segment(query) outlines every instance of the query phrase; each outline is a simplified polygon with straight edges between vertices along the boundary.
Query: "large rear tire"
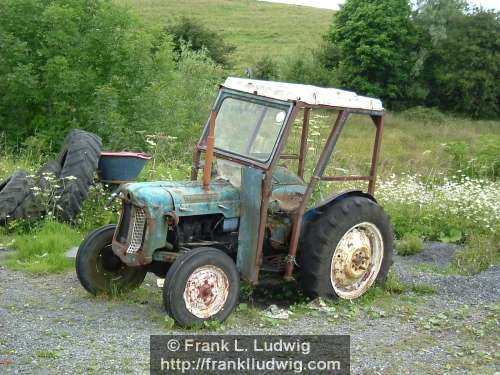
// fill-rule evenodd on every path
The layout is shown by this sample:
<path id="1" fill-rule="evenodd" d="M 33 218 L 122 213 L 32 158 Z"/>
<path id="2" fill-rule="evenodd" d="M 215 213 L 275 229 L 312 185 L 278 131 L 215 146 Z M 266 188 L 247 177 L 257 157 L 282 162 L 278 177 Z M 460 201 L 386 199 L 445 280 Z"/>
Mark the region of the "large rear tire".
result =
<path id="1" fill-rule="evenodd" d="M 89 187 L 94 183 L 94 176 L 97 169 L 102 146 L 100 138 L 91 133 L 77 129 L 74 129 L 67 137 L 64 145 L 59 157 L 59 162 L 61 166 L 60 179 L 61 187 L 58 192 L 59 197 L 56 207 L 56 216 L 63 221 L 70 221 L 74 220 L 81 210 L 88 193 Z"/>
<path id="2" fill-rule="evenodd" d="M 39 186 L 43 191 L 47 191 L 52 186 L 50 185 L 55 185 L 60 175 L 61 171 L 61 167 L 59 162 L 55 160 L 50 160 L 43 165 L 37 172 L 37 177 L 39 181 Z"/>
<path id="3" fill-rule="evenodd" d="M 308 224 L 301 240 L 299 249 L 300 283 L 306 294 L 315 297 L 354 299 L 364 294 L 373 284 L 385 281 L 392 262 L 393 244 L 393 232 L 388 216 L 378 204 L 368 198 L 356 196 L 342 199 L 326 209 L 321 215 Z"/>
<path id="4" fill-rule="evenodd" d="M 0 222 L 4 223 L 9 220 L 16 219 L 22 219 L 31 220 L 36 219 L 41 215 L 42 211 L 38 203 L 35 198 L 34 191 L 34 182 L 25 171 L 19 170 L 0 184 Z"/>
<path id="5" fill-rule="evenodd" d="M 101 294 L 115 294 L 135 289 L 141 285 L 146 275 L 147 271 L 145 267 L 130 267 L 123 263 L 118 256 L 114 254 L 111 246 L 113 235 L 117 226 L 113 224 L 104 226 L 95 230 L 83 241 L 78 250 L 76 258 L 76 271 L 78 279 L 84 288 L 90 293 L 94 295 Z"/>

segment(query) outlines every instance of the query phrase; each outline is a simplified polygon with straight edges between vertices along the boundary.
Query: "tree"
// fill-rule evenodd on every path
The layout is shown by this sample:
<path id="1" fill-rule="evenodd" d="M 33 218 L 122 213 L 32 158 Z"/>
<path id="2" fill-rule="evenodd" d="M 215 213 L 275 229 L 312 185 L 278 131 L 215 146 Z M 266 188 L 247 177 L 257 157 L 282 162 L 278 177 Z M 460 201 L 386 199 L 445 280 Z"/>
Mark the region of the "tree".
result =
<path id="1" fill-rule="evenodd" d="M 80 127 L 97 132 L 109 140 L 125 128 L 134 128 L 138 117 L 147 119 L 149 114 L 139 112 L 142 97 L 158 82 L 169 81 L 175 67 L 172 48 L 169 39 L 159 40 L 153 33 L 148 31 L 124 9 L 110 1 L 72 0 L 1 0 L 0 5 L 0 107 L 1 129 L 7 133 L 8 139 L 21 141 L 35 134 L 57 141 L 64 137 L 67 129 L 74 127 Z"/>
<path id="2" fill-rule="evenodd" d="M 347 0 L 335 16 L 330 30 L 325 39 L 329 43 L 326 66 L 337 70 L 338 78 L 343 86 L 365 95 L 370 95 L 383 98 L 389 105 L 398 105 L 405 97 L 409 88 L 411 69 L 413 65 L 415 40 L 413 26 L 411 20 L 411 8 L 408 0 Z"/>
<path id="3" fill-rule="evenodd" d="M 497 80 L 500 75 L 500 13 L 479 8 L 468 9 L 462 1 L 452 0 L 426 0 L 421 3 L 414 17 L 420 35 L 421 45 L 419 56 L 420 63 L 417 80 L 421 86 L 426 88 L 423 98 L 423 104 L 440 107 L 441 109 L 465 114 L 477 118 L 491 118 L 500 116 L 500 87 Z"/>
<path id="4" fill-rule="evenodd" d="M 197 20 L 186 17 L 182 17 L 179 21 L 166 27 L 165 31 L 173 36 L 173 40 L 175 44 L 175 51 L 180 53 L 182 44 L 187 44 L 191 50 L 198 51 L 205 49 L 210 58 L 217 63 L 223 66 L 229 66 L 228 56 L 237 48 L 234 46 L 226 43 L 222 37 L 217 33 L 208 29 Z"/>

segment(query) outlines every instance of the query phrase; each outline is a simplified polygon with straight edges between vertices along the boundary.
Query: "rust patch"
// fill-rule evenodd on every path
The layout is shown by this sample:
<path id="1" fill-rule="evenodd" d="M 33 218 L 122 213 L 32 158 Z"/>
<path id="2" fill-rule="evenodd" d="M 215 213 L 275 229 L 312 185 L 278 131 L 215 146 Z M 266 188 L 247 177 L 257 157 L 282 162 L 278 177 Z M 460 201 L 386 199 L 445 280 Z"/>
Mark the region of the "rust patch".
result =
<path id="1" fill-rule="evenodd" d="M 285 212 L 293 212 L 297 210 L 300 206 L 303 196 L 304 195 L 296 192 L 282 192 L 278 193 L 272 193 L 271 200 L 277 202 L 279 209 Z"/>
<path id="2" fill-rule="evenodd" d="M 191 274 L 186 283 L 183 297 L 187 310 L 199 318 L 206 319 L 216 315 L 224 306 L 229 294 L 229 281 L 225 272 L 219 267 L 211 265 L 207 265 L 198 268 Z"/>

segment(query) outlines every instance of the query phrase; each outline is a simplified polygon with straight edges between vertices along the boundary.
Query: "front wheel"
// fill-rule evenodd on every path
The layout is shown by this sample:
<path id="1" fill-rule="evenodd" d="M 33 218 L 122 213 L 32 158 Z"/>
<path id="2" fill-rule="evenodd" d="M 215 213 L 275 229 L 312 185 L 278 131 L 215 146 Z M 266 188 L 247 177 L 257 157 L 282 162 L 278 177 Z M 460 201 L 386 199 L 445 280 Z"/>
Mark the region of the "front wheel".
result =
<path id="1" fill-rule="evenodd" d="M 168 272 L 165 280 L 163 297 L 166 311 L 180 326 L 192 326 L 208 320 L 224 321 L 231 313 L 237 305 L 239 294 L 239 273 L 233 260 L 226 254 L 220 250 L 213 248 L 203 247 L 188 251 L 177 258 Z"/>
<path id="2" fill-rule="evenodd" d="M 374 283 L 385 281 L 392 261 L 393 243 L 393 234 L 391 225 L 388 217 L 380 206 L 370 199 L 356 196 L 344 198 L 325 210 L 318 218 L 309 223 L 300 244 L 300 254 L 299 261 L 301 286 L 308 295 L 314 296 L 349 299 L 353 299 L 362 296 Z"/>
<path id="3" fill-rule="evenodd" d="M 83 241 L 78 250 L 76 258 L 76 271 L 78 279 L 84 288 L 90 293 L 94 295 L 103 293 L 108 294 L 114 294 L 134 289 L 141 285 L 147 272 L 146 267 L 130 267 L 123 263 L 118 256 L 113 253 L 112 246 L 112 239 L 117 225 L 113 224 L 104 226 L 95 230 Z"/>

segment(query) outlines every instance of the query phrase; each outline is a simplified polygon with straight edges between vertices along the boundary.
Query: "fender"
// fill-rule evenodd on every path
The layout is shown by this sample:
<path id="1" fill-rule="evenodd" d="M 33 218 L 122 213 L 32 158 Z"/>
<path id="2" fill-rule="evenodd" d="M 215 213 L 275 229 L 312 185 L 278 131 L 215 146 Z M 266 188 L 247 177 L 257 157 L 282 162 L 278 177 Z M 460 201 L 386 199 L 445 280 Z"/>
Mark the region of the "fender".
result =
<path id="1" fill-rule="evenodd" d="M 304 224 L 313 220 L 323 213 L 325 210 L 334 204 L 346 198 L 354 196 L 358 196 L 362 197 L 367 198 L 377 203 L 377 200 L 369 193 L 358 190 L 344 190 L 333 194 L 329 197 L 325 199 L 320 202 L 314 207 L 306 211 L 304 215 Z"/>

